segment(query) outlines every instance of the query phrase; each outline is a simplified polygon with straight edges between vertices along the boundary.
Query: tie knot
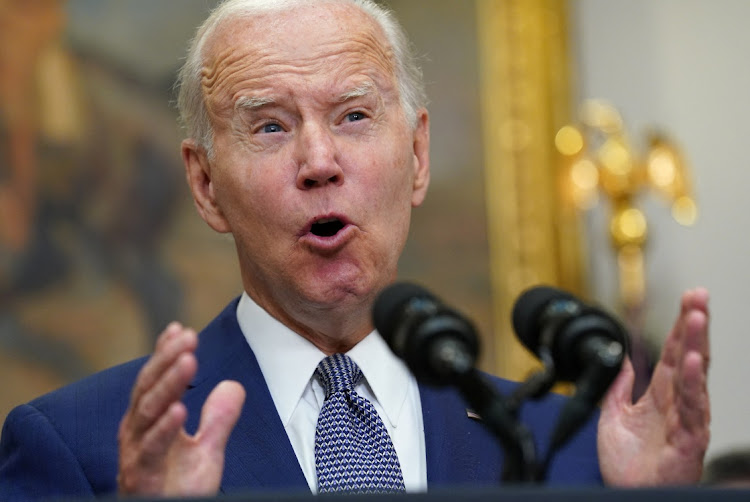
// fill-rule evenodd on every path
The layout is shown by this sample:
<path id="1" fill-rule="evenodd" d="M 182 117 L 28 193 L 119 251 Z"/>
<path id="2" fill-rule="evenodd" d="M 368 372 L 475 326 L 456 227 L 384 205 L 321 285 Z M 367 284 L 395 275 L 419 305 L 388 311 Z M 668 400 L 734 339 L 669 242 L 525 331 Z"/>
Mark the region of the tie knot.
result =
<path id="1" fill-rule="evenodd" d="M 316 373 L 324 386 L 326 399 L 333 393 L 340 391 L 352 391 L 362 377 L 362 371 L 351 358 L 344 354 L 337 353 L 323 359 L 319 364 L 316 370 Z"/>

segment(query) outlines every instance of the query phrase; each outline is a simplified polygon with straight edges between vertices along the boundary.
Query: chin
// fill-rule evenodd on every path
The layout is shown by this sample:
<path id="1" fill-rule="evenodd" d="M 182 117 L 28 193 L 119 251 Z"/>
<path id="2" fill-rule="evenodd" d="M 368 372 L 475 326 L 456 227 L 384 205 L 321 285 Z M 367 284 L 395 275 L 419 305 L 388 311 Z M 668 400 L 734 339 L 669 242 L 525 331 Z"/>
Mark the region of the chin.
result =
<path id="1" fill-rule="evenodd" d="M 353 277 L 341 276 L 330 276 L 320 277 L 305 288 L 307 298 L 313 303 L 324 309 L 329 309 L 343 307 L 354 307 L 364 304 L 370 305 L 381 288 L 379 281 L 374 281 L 369 277 L 364 277 L 361 273 Z"/>
<path id="2" fill-rule="evenodd" d="M 302 267 L 297 276 L 297 283 L 298 291 L 313 304 L 322 309 L 331 309 L 339 307 L 355 307 L 365 305 L 369 309 L 380 291 L 394 280 L 396 276 L 395 266 L 391 266 L 383 260 L 344 259 L 319 261 L 306 268 Z"/>

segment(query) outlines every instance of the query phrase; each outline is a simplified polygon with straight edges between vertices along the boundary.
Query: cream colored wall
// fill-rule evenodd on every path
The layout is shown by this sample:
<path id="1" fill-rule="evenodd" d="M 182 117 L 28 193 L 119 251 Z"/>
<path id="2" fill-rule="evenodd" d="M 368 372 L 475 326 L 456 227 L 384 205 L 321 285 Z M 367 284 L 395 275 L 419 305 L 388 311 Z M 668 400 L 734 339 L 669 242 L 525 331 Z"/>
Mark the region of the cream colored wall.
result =
<path id="1" fill-rule="evenodd" d="M 643 202 L 651 227 L 650 246 L 647 253 L 649 301 L 648 330 L 663 338 L 677 310 L 680 291 L 699 284 L 710 289 L 712 310 L 711 331 L 712 361 L 709 380 L 713 411 L 711 455 L 739 445 L 750 445 L 750 338 L 748 298 L 750 294 L 750 162 L 747 157 L 750 140 L 750 31 L 746 28 L 750 13 L 750 2 L 738 0 L 577 0 L 573 14 L 574 35 L 577 51 L 580 98 L 607 98 L 621 110 L 634 140 L 642 140 L 646 126 L 661 126 L 681 143 L 692 164 L 701 216 L 693 228 L 682 228 L 670 218 L 668 209 L 652 197 Z M 616 305 L 615 271 L 603 232 L 603 210 L 600 206 L 588 218 L 593 287 L 599 299 L 609 305 Z"/>

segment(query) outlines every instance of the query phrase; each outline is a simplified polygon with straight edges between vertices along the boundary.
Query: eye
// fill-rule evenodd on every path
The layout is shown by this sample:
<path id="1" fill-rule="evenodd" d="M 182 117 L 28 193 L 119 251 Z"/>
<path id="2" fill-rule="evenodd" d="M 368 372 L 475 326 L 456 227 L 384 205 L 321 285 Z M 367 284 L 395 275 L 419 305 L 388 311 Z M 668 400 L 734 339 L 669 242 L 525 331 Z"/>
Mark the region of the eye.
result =
<path id="1" fill-rule="evenodd" d="M 365 114 L 361 112 L 352 112 L 347 114 L 346 119 L 350 122 L 358 121 L 362 120 L 366 118 Z"/>
<path id="2" fill-rule="evenodd" d="M 282 128 L 279 124 L 275 123 L 269 123 L 265 125 L 261 128 L 261 132 L 266 133 L 275 133 L 282 132 Z"/>

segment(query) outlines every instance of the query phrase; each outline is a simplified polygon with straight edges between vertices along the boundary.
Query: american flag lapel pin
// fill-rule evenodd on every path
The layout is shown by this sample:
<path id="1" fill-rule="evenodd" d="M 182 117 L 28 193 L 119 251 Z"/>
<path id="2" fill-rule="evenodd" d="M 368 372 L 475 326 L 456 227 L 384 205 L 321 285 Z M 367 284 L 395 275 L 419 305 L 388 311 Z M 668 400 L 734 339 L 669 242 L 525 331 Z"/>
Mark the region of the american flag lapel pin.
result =
<path id="1" fill-rule="evenodd" d="M 467 407 L 466 411 L 467 417 L 473 419 L 478 420 L 482 420 L 482 417 L 477 413 L 473 410 Z"/>

